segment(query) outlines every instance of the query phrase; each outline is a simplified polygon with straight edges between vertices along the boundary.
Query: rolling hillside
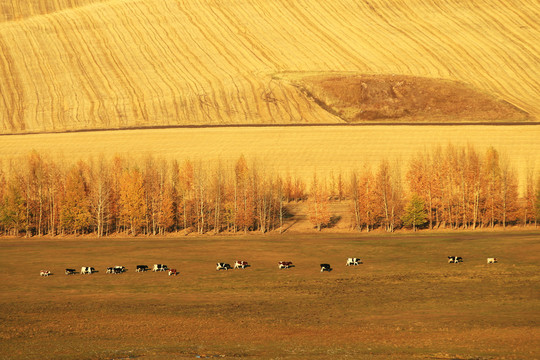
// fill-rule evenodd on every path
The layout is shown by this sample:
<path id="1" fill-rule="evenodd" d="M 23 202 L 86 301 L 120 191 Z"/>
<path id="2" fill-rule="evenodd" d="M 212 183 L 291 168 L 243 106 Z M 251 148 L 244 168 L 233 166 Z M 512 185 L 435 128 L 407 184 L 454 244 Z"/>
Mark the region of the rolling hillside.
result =
<path id="1" fill-rule="evenodd" d="M 452 1 L 260 0 L 239 1 L 235 0 L 42 0 L 16 1 L 0 0 L 0 133 L 42 132 L 102 128 L 113 129 L 162 125 L 332 123 L 342 123 L 343 119 L 327 111 L 292 84 L 281 79 L 279 74 L 286 72 L 351 72 L 357 74 L 396 74 L 458 81 L 515 106 L 528 114 L 527 120 L 538 121 L 540 116 L 540 70 L 539 31 L 540 3 L 512 0 L 501 2 L 456 0 Z"/>

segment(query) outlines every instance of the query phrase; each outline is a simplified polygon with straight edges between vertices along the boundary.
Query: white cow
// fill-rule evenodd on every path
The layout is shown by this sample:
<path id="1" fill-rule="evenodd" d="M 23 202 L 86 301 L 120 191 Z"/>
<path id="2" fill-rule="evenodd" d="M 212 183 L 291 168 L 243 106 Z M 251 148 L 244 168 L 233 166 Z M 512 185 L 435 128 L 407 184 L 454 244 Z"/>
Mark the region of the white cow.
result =
<path id="1" fill-rule="evenodd" d="M 167 271 L 168 269 L 167 265 L 161 264 L 154 264 L 152 271 L 156 272 L 157 271 Z"/>
<path id="2" fill-rule="evenodd" d="M 40 276 L 48 276 L 52 273 L 50 271 L 46 270 L 40 270 Z"/>
<path id="3" fill-rule="evenodd" d="M 497 259 L 495 258 L 487 258 L 487 264 L 493 263 L 497 263 Z"/>
<path id="4" fill-rule="evenodd" d="M 95 269 L 92 267 L 82 267 L 81 270 L 81 274 L 91 274 L 95 272 Z"/>
<path id="5" fill-rule="evenodd" d="M 226 263 L 217 263 L 216 266 L 216 270 L 226 270 L 226 271 L 230 269 L 231 269 L 231 268 L 230 264 Z"/>
<path id="6" fill-rule="evenodd" d="M 348 258 L 346 264 L 346 266 L 356 266 L 360 264 L 362 264 L 362 260 L 359 258 Z"/>

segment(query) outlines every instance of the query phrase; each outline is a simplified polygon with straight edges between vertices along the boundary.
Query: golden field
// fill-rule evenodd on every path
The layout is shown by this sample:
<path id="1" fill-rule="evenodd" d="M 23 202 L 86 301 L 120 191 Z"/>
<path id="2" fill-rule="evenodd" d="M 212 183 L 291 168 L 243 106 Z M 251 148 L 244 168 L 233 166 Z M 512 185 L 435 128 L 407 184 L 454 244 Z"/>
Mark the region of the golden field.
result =
<path id="1" fill-rule="evenodd" d="M 540 113 L 540 52 L 538 48 L 540 5 L 537 1 L 442 1 L 270 0 L 111 0 L 107 1 L 85 0 L 0 0 L 0 133 L 9 133 L 187 124 L 234 124 L 337 123 L 343 120 L 327 112 L 295 87 L 279 78 L 282 72 L 349 72 L 361 74 L 397 74 L 459 81 L 518 107 L 529 114 L 531 120 L 538 120 Z"/>
<path id="2" fill-rule="evenodd" d="M 195 128 L 111 131 L 0 136 L 0 150 L 6 167 L 11 160 L 16 160 L 35 150 L 54 159 L 63 159 L 68 163 L 95 158 L 105 153 L 109 158 L 115 155 L 142 161 L 148 155 L 169 160 L 191 160 L 215 165 L 219 160 L 232 166 L 242 153 L 251 165 L 255 163 L 260 170 L 295 175 L 310 181 L 315 170 L 319 175 L 337 175 L 341 171 L 345 176 L 353 169 L 361 169 L 365 165 L 376 168 L 383 159 L 401 162 L 404 171 L 410 158 L 423 150 L 430 152 L 438 145 L 444 147 L 449 144 L 460 146 L 473 145 L 482 155 L 489 146 L 494 146 L 501 154 L 501 158 L 507 160 L 517 170 L 521 188 L 525 185 L 527 171 L 539 170 L 540 162 L 540 126 L 531 125 L 497 126 L 468 125 L 452 126 L 403 125 L 395 126 L 366 126 L 298 126 Z"/>

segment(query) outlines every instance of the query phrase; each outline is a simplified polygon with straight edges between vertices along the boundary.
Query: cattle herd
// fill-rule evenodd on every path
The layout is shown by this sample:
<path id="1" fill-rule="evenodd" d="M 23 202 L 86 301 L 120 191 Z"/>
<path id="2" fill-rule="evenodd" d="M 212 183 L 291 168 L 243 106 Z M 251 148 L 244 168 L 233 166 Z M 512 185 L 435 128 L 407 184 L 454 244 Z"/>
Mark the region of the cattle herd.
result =
<path id="1" fill-rule="evenodd" d="M 229 263 L 219 262 L 216 265 L 216 270 L 243 269 L 252 266 L 246 261 L 237 260 L 232 267 Z M 177 269 L 171 268 L 164 264 L 154 264 L 152 271 L 155 272 L 168 272 L 168 276 L 178 275 Z M 128 270 L 123 266 L 117 266 L 111 267 L 107 267 L 106 272 L 108 274 L 120 274 L 125 272 Z M 356 266 L 363 263 L 361 259 L 353 257 L 354 258 L 347 258 L 346 266 Z M 291 261 L 290 261 L 278 261 L 278 269 L 287 269 L 295 266 Z M 463 258 L 460 256 L 448 256 L 448 263 L 453 263 L 457 264 L 463 262 Z M 94 267 L 85 267 L 81 267 L 80 274 L 92 274 L 97 272 Z M 320 266 L 320 272 L 329 272 L 333 270 L 329 263 L 322 263 Z M 136 272 L 144 272 L 149 271 L 150 268 L 146 265 L 136 265 Z M 76 269 L 66 268 L 64 273 L 67 275 L 77 274 Z M 40 270 L 40 276 L 48 276 L 52 275 L 51 270 Z M 497 263 L 497 258 L 489 257 L 491 258 L 487 258 L 487 264 Z"/>

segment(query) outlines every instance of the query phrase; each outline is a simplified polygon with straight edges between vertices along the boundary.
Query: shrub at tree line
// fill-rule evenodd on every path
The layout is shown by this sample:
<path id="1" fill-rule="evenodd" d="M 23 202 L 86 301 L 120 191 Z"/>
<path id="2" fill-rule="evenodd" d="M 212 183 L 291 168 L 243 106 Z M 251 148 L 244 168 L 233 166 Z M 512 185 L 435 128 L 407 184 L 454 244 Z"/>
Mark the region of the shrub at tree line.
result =
<path id="1" fill-rule="evenodd" d="M 335 202 L 350 203 L 350 220 L 351 228 L 360 231 L 380 229 L 390 232 L 400 228 L 432 228 L 468 229 L 536 223 L 540 216 L 540 180 L 531 173 L 527 174 L 525 193 L 519 198 L 517 176 L 509 163 L 501 160 L 498 152 L 491 147 L 482 155 L 472 147 L 457 147 L 450 145 L 444 149 L 439 147 L 416 155 L 409 162 L 400 164 L 383 160 L 376 169 L 365 168 L 343 175 L 321 178 L 314 174 L 309 186 L 300 178 L 272 173 L 247 162 L 243 155 L 233 164 L 218 163 L 211 167 L 189 161 L 167 161 L 150 157 L 140 163 L 133 164 L 125 158 L 91 159 L 65 167 L 34 152 L 0 171 L 0 232 L 6 235 L 25 235 L 92 234 L 103 236 L 118 233 L 129 235 L 146 234 L 164 234 L 179 231 L 204 233 L 281 231 L 291 203 L 306 202 L 309 219 L 317 231 L 332 224 L 331 204 Z"/>

